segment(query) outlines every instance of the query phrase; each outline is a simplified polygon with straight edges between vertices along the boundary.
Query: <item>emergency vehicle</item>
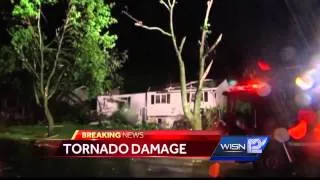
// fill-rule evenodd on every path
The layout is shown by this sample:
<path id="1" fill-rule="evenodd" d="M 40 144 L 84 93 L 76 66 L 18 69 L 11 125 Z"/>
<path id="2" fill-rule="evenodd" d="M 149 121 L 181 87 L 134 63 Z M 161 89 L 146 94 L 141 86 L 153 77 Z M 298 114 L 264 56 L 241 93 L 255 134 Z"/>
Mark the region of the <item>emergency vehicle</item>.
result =
<path id="1" fill-rule="evenodd" d="M 227 110 L 222 119 L 229 135 L 268 135 L 273 138 L 259 160 L 253 163 L 254 168 L 261 173 L 271 175 L 286 175 L 295 173 L 309 162 L 308 171 L 314 166 L 310 165 L 310 161 L 317 162 L 315 159 L 320 157 L 320 125 L 317 113 L 320 108 L 320 84 L 317 78 L 320 74 L 316 69 L 310 69 L 296 75 L 296 70 L 292 73 L 282 69 L 277 72 L 270 72 L 270 68 L 267 68 L 269 78 L 262 78 L 256 77 L 236 83 L 225 93 L 227 100 Z M 268 65 L 259 62 L 260 69 L 265 70 Z M 291 78 L 286 78 L 282 74 L 290 74 Z"/>

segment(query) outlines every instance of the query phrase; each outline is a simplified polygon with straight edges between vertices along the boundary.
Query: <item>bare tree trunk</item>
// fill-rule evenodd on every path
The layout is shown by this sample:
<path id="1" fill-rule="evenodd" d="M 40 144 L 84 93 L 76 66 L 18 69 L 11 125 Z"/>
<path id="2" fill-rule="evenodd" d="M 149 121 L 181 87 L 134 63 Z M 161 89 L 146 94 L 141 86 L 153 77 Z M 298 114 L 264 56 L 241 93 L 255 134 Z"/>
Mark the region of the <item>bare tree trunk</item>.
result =
<path id="1" fill-rule="evenodd" d="M 43 106 L 46 119 L 48 122 L 48 137 L 52 136 L 53 134 L 54 124 L 54 120 L 49 108 L 48 102 L 49 100 L 47 94 L 45 94 L 43 102 Z"/>
<path id="2" fill-rule="evenodd" d="M 202 90 L 202 86 L 201 89 L 198 89 L 195 96 L 194 107 L 194 113 L 193 117 L 194 115 L 193 123 L 195 127 L 194 127 L 195 129 L 193 130 L 202 130 L 202 126 L 201 113 L 201 106 Z"/>
<path id="3" fill-rule="evenodd" d="M 205 62 L 211 52 L 213 52 L 221 40 L 222 33 L 213 45 L 206 50 L 205 49 L 205 44 L 209 30 L 210 24 L 208 23 L 209 17 L 213 2 L 213 0 L 207 0 L 207 7 L 206 14 L 204 19 L 203 30 L 200 43 L 199 64 L 199 80 L 194 105 L 193 111 L 191 113 L 190 105 L 187 100 L 187 90 L 186 77 L 185 66 L 182 54 L 184 45 L 186 40 L 186 37 L 183 38 L 179 46 L 178 44 L 174 29 L 174 21 L 173 14 L 176 3 L 177 4 L 176 0 L 160 0 L 160 4 L 162 4 L 168 11 L 170 16 L 169 20 L 170 26 L 170 31 L 168 32 L 160 27 L 154 26 L 147 26 L 141 21 L 135 18 L 125 11 L 121 11 L 136 23 L 135 25 L 142 28 L 153 31 L 159 31 L 164 35 L 171 38 L 173 45 L 177 58 L 179 65 L 179 72 L 181 91 L 181 98 L 183 111 L 186 119 L 188 119 L 192 125 L 194 130 L 202 130 L 201 109 L 201 103 L 203 83 L 211 68 L 213 61 L 212 59 L 210 63 L 206 68 Z"/>

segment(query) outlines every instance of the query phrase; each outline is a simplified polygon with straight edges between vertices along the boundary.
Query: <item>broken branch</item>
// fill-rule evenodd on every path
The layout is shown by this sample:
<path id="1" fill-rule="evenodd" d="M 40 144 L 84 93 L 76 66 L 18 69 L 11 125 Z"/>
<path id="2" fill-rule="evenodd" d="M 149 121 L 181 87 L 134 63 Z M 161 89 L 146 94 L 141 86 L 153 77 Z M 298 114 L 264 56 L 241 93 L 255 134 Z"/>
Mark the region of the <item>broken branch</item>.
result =
<path id="1" fill-rule="evenodd" d="M 142 21 L 139 21 L 139 20 L 135 18 L 127 12 L 126 11 L 122 11 L 122 13 L 129 17 L 131 19 L 135 22 L 134 25 L 148 30 L 153 30 L 158 31 L 165 35 L 170 37 L 172 36 L 171 33 L 168 32 L 159 27 L 153 27 L 144 25 Z"/>
<path id="2" fill-rule="evenodd" d="M 179 49 L 180 53 L 182 53 L 184 45 L 186 40 L 186 36 L 184 37 L 183 38 L 180 45 Z"/>
<path id="3" fill-rule="evenodd" d="M 213 64 L 213 60 L 212 59 L 209 65 L 208 65 L 201 79 L 200 80 L 199 84 L 202 84 L 206 78 L 209 73 L 210 70 Z"/>
<path id="4" fill-rule="evenodd" d="M 210 48 L 206 54 L 206 57 L 216 48 L 222 39 L 222 34 L 220 34 L 220 35 L 217 39 L 216 41 Z"/>

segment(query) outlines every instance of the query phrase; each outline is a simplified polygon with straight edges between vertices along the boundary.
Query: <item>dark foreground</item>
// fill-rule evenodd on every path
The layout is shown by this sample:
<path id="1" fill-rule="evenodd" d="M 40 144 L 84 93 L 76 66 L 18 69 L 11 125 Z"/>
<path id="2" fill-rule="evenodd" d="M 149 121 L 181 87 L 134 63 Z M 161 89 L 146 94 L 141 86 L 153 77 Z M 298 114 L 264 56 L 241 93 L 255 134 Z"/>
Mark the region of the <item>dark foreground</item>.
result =
<path id="1" fill-rule="evenodd" d="M 209 177 L 208 170 L 211 163 L 205 163 L 202 165 L 195 168 L 191 166 L 190 160 L 149 159 L 141 159 L 137 160 L 127 159 L 61 159 L 45 158 L 46 150 L 38 148 L 27 143 L 24 143 L 12 141 L 0 141 L 0 177 Z M 220 176 L 225 177 L 262 177 L 254 171 L 251 164 L 221 163 Z"/>

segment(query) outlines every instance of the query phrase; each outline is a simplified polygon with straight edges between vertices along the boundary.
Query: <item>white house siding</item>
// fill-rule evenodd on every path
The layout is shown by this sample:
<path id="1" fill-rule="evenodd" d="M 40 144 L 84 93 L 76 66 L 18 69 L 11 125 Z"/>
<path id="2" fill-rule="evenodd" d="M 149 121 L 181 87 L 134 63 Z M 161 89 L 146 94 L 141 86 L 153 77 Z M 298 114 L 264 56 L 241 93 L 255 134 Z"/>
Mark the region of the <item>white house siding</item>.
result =
<path id="1" fill-rule="evenodd" d="M 147 111 L 148 118 L 148 122 L 157 123 L 161 118 L 161 123 L 165 126 L 171 127 L 173 125 L 174 121 L 179 120 L 183 117 L 183 111 L 180 90 L 174 90 L 176 91 L 166 92 L 149 92 L 148 94 Z M 205 102 L 203 97 L 203 101 L 201 103 L 201 108 L 206 109 L 216 107 L 216 95 L 215 90 L 216 89 L 212 88 L 210 89 L 204 89 L 204 92 L 208 93 L 207 94 L 207 101 Z M 170 95 L 170 100 L 169 104 L 168 102 L 163 103 L 161 102 L 163 94 L 165 96 Z M 195 91 L 190 90 L 188 92 L 190 95 L 189 99 L 192 100 L 191 98 L 192 94 L 195 94 Z M 191 109 L 195 108 L 194 107 L 194 103 L 190 102 L 189 104 Z M 156 100 L 157 96 L 160 96 L 160 103 L 157 103 Z M 152 104 L 152 95 L 154 99 Z"/>
<path id="2" fill-rule="evenodd" d="M 181 100 L 180 93 L 165 93 L 167 92 L 162 93 L 152 92 L 148 92 L 148 97 L 147 108 L 148 116 L 176 116 L 182 113 L 182 105 Z M 168 96 L 166 95 L 170 95 L 170 103 L 157 103 L 156 100 L 157 96 L 160 96 L 160 102 L 163 95 L 164 96 Z M 151 101 L 153 95 L 154 99 L 154 103 L 153 105 Z"/>
<path id="3" fill-rule="evenodd" d="M 105 115 L 110 116 L 115 112 L 118 110 L 118 103 L 116 102 L 111 102 L 111 97 L 109 96 L 98 96 L 97 99 L 97 112 L 100 113 L 104 114 Z"/>
<path id="4" fill-rule="evenodd" d="M 225 79 L 223 82 L 219 84 L 219 85 L 216 89 L 216 95 L 217 93 L 216 99 L 216 103 L 217 101 L 216 105 L 222 107 L 226 107 L 227 104 L 227 100 L 226 96 L 223 95 L 223 91 L 224 93 L 229 87 L 229 85 L 227 81 Z"/>
<path id="5" fill-rule="evenodd" d="M 138 116 L 139 121 L 140 120 L 143 119 L 143 110 L 146 106 L 145 99 L 146 93 L 137 93 L 139 94 L 134 94 L 130 95 L 131 100 L 130 101 L 130 109 L 135 111 Z"/>
<path id="6" fill-rule="evenodd" d="M 183 116 L 183 111 L 180 90 L 169 90 L 171 91 L 155 92 L 155 91 L 143 93 L 131 94 L 104 96 L 99 96 L 97 99 L 97 111 L 101 113 L 105 114 L 109 116 L 118 110 L 118 103 L 111 99 L 115 99 L 119 100 L 125 98 L 130 98 L 130 109 L 135 112 L 139 120 L 145 119 L 150 123 L 157 123 L 160 118 L 162 123 L 166 126 L 171 127 L 175 121 L 181 119 Z M 224 106 L 225 104 L 225 98 L 222 93 L 229 87 L 226 81 L 225 81 L 216 88 L 204 88 L 203 91 L 207 93 L 207 100 L 205 103 L 205 97 L 201 103 L 201 108 L 205 109 L 212 108 L 216 107 L 217 105 Z M 190 100 L 190 109 L 193 109 L 194 105 L 192 102 L 191 96 L 195 93 L 195 89 L 188 89 L 189 96 Z M 170 100 L 168 103 L 168 95 L 170 95 Z M 160 100 L 160 104 L 156 101 Z M 158 99 L 157 98 L 158 94 L 160 99 Z M 152 104 L 152 97 L 154 98 Z M 163 95 L 166 98 L 162 98 Z"/>

